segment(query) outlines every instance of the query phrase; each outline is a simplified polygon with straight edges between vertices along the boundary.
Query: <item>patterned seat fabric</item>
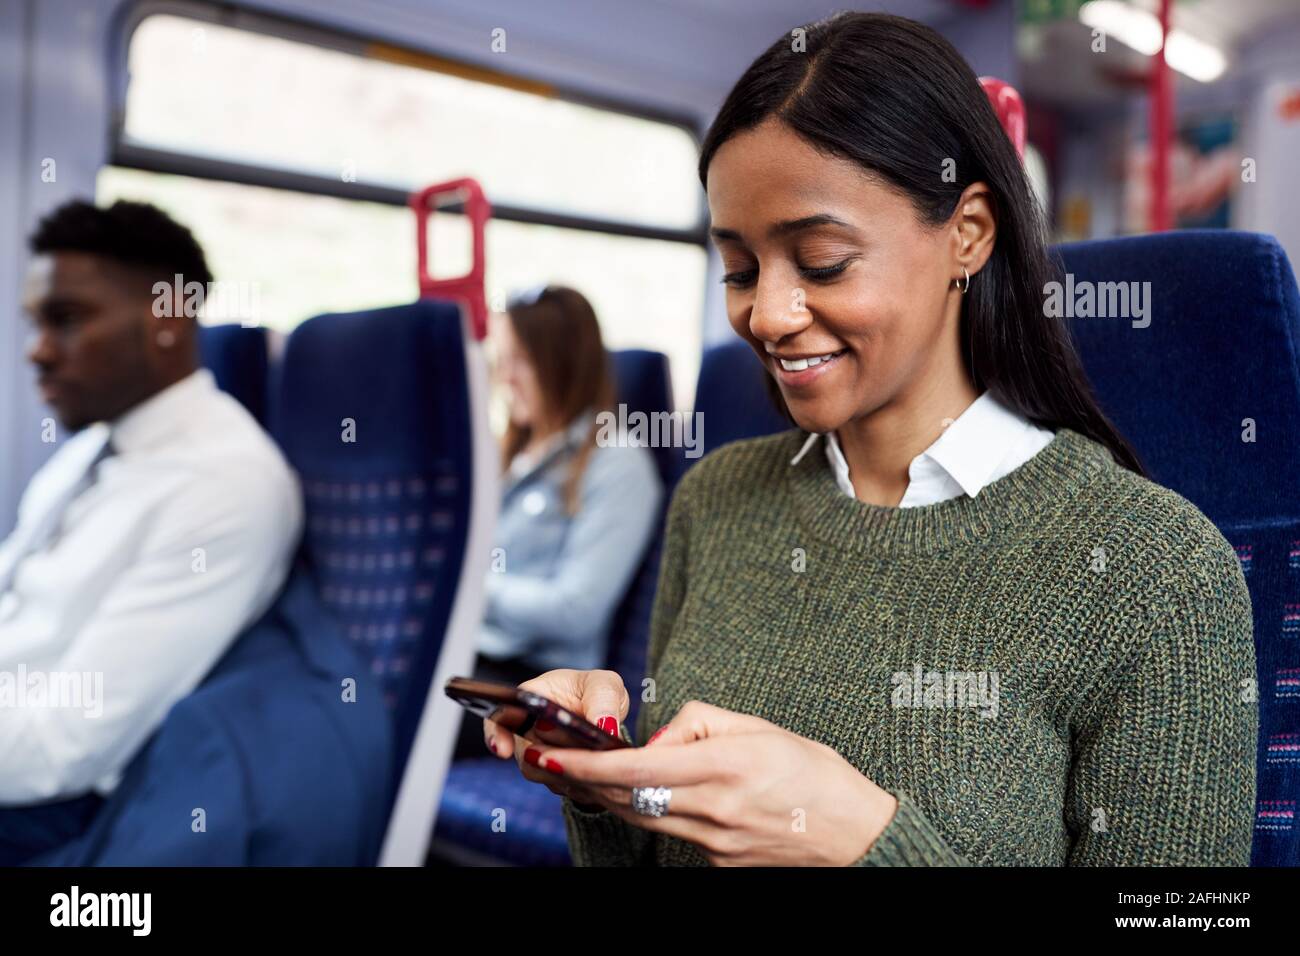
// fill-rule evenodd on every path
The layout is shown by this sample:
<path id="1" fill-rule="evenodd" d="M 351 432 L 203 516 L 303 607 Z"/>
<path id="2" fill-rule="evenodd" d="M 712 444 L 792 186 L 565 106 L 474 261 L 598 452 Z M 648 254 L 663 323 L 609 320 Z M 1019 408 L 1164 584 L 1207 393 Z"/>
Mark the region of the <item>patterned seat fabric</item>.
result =
<path id="1" fill-rule="evenodd" d="M 1154 479 L 1185 496 L 1213 520 L 1238 553 L 1253 601 L 1258 688 L 1242 687 L 1242 693 L 1258 693 L 1260 712 L 1256 823 L 1251 865 L 1300 866 L 1300 832 L 1295 825 L 1296 800 L 1300 798 L 1300 615 L 1300 498 L 1294 482 L 1300 466 L 1300 295 L 1286 255 L 1272 237 L 1227 231 L 1185 231 L 1158 235 L 1066 245 L 1058 250 L 1073 287 L 1081 292 L 1088 283 L 1097 302 L 1119 287 L 1099 283 L 1122 283 L 1147 303 L 1145 316 L 1075 317 L 1073 327 L 1087 371 L 1104 409 L 1137 450 Z"/>
<path id="2" fill-rule="evenodd" d="M 1257 649 L 1258 694 L 1261 716 L 1257 773 L 1258 793 L 1252 863 L 1258 866 L 1298 866 L 1295 812 L 1300 795 L 1300 660 L 1300 521 L 1278 525 L 1233 526 L 1222 529 L 1236 549 L 1252 597 Z"/>
<path id="3" fill-rule="evenodd" d="M 469 514 L 471 454 L 468 395 L 459 309 L 452 304 L 423 300 L 410 305 L 357 313 L 321 315 L 300 325 L 289 338 L 279 370 L 273 414 L 275 433 L 302 482 L 305 501 L 304 553 L 323 599 L 366 662 L 394 719 L 397 779 L 405 764 L 443 642 L 461 570 Z"/>
<path id="4" fill-rule="evenodd" d="M 436 836 L 439 841 L 506 863 L 525 866 L 565 866 L 571 864 L 560 798 L 545 787 L 524 781 L 513 761 L 509 762 L 490 757 L 460 760 L 453 765 L 447 780 L 440 805 Z"/>

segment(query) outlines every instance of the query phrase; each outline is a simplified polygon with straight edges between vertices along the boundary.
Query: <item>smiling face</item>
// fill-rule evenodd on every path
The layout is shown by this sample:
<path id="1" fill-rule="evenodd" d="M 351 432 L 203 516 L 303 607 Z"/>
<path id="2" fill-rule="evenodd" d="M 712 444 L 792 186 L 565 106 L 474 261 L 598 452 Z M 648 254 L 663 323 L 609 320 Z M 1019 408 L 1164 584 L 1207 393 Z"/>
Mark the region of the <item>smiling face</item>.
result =
<path id="1" fill-rule="evenodd" d="M 826 433 L 890 407 L 969 387 L 959 348 L 960 293 L 952 285 L 968 250 L 957 211 L 953 222 L 936 227 L 924 224 L 908 197 L 849 160 L 820 152 L 778 120 L 771 119 L 724 142 L 708 167 L 707 189 L 714 236 L 724 265 L 728 319 L 734 330 L 753 347 L 777 382 L 794 419 L 805 430 Z"/>

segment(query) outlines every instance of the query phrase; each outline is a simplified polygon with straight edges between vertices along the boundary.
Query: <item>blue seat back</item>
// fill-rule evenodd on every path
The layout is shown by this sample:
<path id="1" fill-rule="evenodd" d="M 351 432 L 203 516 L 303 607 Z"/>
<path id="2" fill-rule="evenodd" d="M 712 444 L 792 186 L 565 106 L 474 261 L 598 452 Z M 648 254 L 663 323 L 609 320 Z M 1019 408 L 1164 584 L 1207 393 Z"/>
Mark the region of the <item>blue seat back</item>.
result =
<path id="1" fill-rule="evenodd" d="M 1300 601 L 1300 494 L 1295 483 L 1300 472 L 1300 307 L 1294 275 L 1282 249 L 1272 237 L 1227 231 L 1189 231 L 1067 245 L 1058 250 L 1078 301 L 1088 283 L 1149 283 L 1149 313 L 1142 317 L 1075 317 L 1072 324 L 1080 352 L 1103 409 L 1136 449 L 1154 480 L 1186 496 L 1218 526 L 1240 557 L 1253 603 L 1261 720 L 1253 865 L 1300 865 L 1300 832 L 1295 825 L 1296 800 L 1300 797 Z"/>
<path id="2" fill-rule="evenodd" d="M 644 678 L 650 616 L 656 588 L 663 529 L 661 512 L 657 528 L 628 589 L 615 612 L 610 628 L 607 667 L 621 674 L 632 698 L 627 723 L 633 726 L 639 709 L 641 684 Z M 671 378 L 667 357 L 661 353 L 644 350 L 626 350 L 611 353 L 618 402 L 627 404 L 629 412 L 639 411 L 649 415 L 673 410 Z M 682 455 L 680 448 L 652 448 L 664 485 L 666 503 L 681 471 Z"/>
<path id="3" fill-rule="evenodd" d="M 289 338 L 274 386 L 273 431 L 303 483 L 305 502 L 304 556 L 316 577 L 322 598 L 369 666 L 395 722 L 395 774 L 400 778 L 424 707 L 445 635 L 462 569 L 471 494 L 471 428 L 461 320 L 455 304 L 424 300 L 408 305 L 355 313 L 322 315 L 302 323 Z"/>
<path id="4" fill-rule="evenodd" d="M 703 413 L 704 449 L 706 453 L 732 441 L 780 432 L 794 427 L 774 405 L 765 383 L 768 374 L 747 343 L 737 340 L 713 346 L 705 351 L 702 357 L 696 393 L 696 412 Z"/>
<path id="5" fill-rule="evenodd" d="M 662 353 L 643 349 L 629 349 L 610 352 L 611 368 L 616 387 L 616 401 L 626 406 L 628 414 L 640 412 L 648 416 L 674 409 L 668 357 Z M 650 448 L 665 487 L 670 487 L 675 481 L 681 467 L 681 450 L 668 447 L 652 448 Z"/>
<path id="6" fill-rule="evenodd" d="M 793 427 L 774 406 L 763 381 L 767 374 L 746 343 L 737 341 L 713 346 L 704 352 L 697 384 L 695 412 L 703 415 L 703 451 L 707 453 L 731 441 L 772 433 Z M 650 624 L 663 545 L 661 524 L 615 617 L 611 637 L 609 668 L 620 672 L 632 698 L 628 723 L 634 723 L 638 712 L 650 633 Z M 673 449 L 665 479 L 665 502 L 669 500 L 679 476 L 697 459 L 686 459 L 681 449 Z M 657 405 L 647 396 L 643 399 L 645 411 L 671 408 L 671 388 L 666 388 Z"/>
<path id="7" fill-rule="evenodd" d="M 198 340 L 200 362 L 213 373 L 219 387 L 240 401 L 260 424 L 267 425 L 268 373 L 268 345 L 266 329 L 259 327 L 244 327 L 237 324 L 200 326 Z"/>

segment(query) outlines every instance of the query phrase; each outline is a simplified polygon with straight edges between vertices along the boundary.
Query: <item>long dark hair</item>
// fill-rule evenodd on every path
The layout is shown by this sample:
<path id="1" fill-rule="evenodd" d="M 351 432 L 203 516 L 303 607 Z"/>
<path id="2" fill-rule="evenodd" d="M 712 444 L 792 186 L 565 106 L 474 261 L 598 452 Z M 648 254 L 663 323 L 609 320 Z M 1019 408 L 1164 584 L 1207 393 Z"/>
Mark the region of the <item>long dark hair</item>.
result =
<path id="1" fill-rule="evenodd" d="M 563 286 L 547 286 L 536 295 L 511 303 L 506 310 L 513 331 L 534 370 L 546 411 L 567 426 L 585 411 L 605 412 L 613 404 L 614 384 L 597 317 L 588 300 L 578 291 Z M 565 511 L 572 516 L 578 511 L 580 482 L 595 446 L 599 423 L 593 422 L 587 437 L 570 464 L 561 490 Z M 532 429 L 511 423 L 507 426 L 502 449 L 503 469 L 508 467 L 516 455 L 530 442 Z"/>
<path id="2" fill-rule="evenodd" d="M 923 221 L 936 226 L 948 220 L 966 186 L 981 180 L 990 187 L 998 227 L 993 253 L 964 296 L 960 327 L 962 353 L 974 385 L 1041 426 L 1075 430 L 1105 445 L 1118 464 L 1145 475 L 1137 454 L 1098 407 L 1063 318 L 1048 317 L 1043 305 L 1044 285 L 1056 272 L 1047 255 L 1044 220 L 1019 158 L 972 70 L 948 41 L 929 27 L 904 18 L 876 13 L 841 13 L 807 25 L 776 41 L 753 62 L 731 91 L 704 139 L 699 166 L 700 181 L 706 185 L 709 164 L 722 143 L 774 116 L 816 147 L 846 158 L 883 177 L 910 197 Z"/>

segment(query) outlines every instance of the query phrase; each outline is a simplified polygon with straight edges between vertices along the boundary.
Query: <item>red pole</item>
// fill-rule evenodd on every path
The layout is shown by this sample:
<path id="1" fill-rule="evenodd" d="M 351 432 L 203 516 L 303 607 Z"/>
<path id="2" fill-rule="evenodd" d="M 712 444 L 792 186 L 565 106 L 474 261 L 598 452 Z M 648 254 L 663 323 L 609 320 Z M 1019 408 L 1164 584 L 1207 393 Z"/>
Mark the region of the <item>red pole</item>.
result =
<path id="1" fill-rule="evenodd" d="M 1169 203 L 1170 150 L 1173 134 L 1173 82 L 1165 56 L 1165 45 L 1170 29 L 1170 13 L 1172 0 L 1160 0 L 1160 18 L 1162 42 L 1152 67 L 1150 82 L 1151 109 L 1149 138 L 1151 159 L 1150 178 L 1150 228 L 1156 232 L 1167 231 L 1172 225 Z"/>

